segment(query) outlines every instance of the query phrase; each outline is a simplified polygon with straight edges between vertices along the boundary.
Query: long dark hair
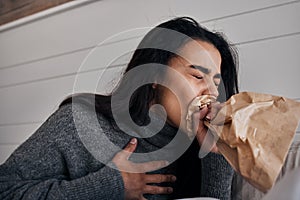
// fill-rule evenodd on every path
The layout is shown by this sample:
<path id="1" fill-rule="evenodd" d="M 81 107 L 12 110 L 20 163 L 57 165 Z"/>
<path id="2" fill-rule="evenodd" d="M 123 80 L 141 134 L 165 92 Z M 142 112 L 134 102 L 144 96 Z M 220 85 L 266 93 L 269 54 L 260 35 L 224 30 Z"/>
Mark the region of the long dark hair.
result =
<path id="1" fill-rule="evenodd" d="M 188 41 L 187 38 L 204 41 L 212 44 L 217 48 L 221 55 L 221 73 L 223 84 L 221 84 L 219 88 L 220 96 L 225 97 L 224 99 L 220 99 L 220 101 L 225 101 L 233 95 L 238 93 L 238 81 L 237 74 L 238 60 L 236 51 L 233 45 L 229 44 L 221 33 L 214 33 L 201 26 L 193 19 L 189 17 L 179 17 L 163 23 L 152 29 L 142 40 L 135 51 L 125 71 L 125 73 L 138 66 L 151 63 L 158 63 L 163 65 L 167 65 L 171 58 L 175 57 L 177 53 L 165 50 L 168 49 L 178 50 Z M 129 111 L 133 120 L 140 125 L 146 125 L 149 121 L 148 113 L 150 104 L 157 96 L 157 90 L 153 89 L 152 84 L 147 84 L 138 88 L 132 95 L 129 104 Z M 114 93 L 123 92 L 120 87 L 130 83 L 121 79 L 119 85 L 112 93 L 112 94 L 107 96 L 95 94 L 80 94 L 71 96 L 62 102 L 60 106 L 75 100 L 91 106 L 95 106 L 96 111 L 108 117 L 112 117 L 111 104 L 111 98 Z M 175 40 L 166 33 L 164 29 L 178 32 L 186 36 Z"/>

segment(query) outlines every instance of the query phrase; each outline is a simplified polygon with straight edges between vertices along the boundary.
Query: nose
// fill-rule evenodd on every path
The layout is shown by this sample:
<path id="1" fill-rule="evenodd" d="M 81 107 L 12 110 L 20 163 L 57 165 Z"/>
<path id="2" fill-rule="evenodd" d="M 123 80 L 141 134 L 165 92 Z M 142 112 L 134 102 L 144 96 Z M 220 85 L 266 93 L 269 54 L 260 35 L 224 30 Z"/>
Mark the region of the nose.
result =
<path id="1" fill-rule="evenodd" d="M 210 95 L 217 97 L 219 96 L 219 93 L 218 88 L 215 84 L 215 83 L 212 79 L 208 78 L 206 78 L 205 81 L 205 88 L 203 92 L 203 94 Z"/>

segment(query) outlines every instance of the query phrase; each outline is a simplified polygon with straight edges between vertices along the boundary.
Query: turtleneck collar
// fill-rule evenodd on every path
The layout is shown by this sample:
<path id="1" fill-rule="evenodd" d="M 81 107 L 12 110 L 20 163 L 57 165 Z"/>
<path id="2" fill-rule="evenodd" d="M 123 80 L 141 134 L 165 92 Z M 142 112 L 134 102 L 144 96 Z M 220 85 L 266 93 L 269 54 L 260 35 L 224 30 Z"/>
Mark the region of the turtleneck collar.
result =
<path id="1" fill-rule="evenodd" d="M 175 136 L 176 134 L 179 130 L 178 128 L 171 125 L 160 115 L 154 112 L 149 111 L 151 112 L 150 113 L 151 120 L 149 124 L 145 126 L 139 126 L 136 124 L 130 125 L 130 123 L 126 123 L 127 120 L 122 121 L 117 124 L 116 123 L 114 119 L 112 124 L 114 128 L 119 130 L 121 129 L 124 134 L 130 133 L 131 134 L 136 134 L 136 137 L 141 138 L 154 146 L 158 148 L 161 148 L 168 144 Z"/>

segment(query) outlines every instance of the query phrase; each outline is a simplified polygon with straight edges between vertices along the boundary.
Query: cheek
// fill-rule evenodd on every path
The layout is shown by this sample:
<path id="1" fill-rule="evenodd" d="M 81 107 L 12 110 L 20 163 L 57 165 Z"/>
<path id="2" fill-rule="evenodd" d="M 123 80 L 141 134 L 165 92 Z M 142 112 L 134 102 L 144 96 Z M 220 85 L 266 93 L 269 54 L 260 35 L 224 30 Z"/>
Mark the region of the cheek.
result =
<path id="1" fill-rule="evenodd" d="M 159 99 L 157 103 L 161 104 L 163 106 L 167 113 L 167 117 L 168 123 L 169 123 L 174 126 L 178 127 L 180 123 L 181 117 L 181 108 L 180 103 L 178 99 L 174 93 L 170 90 L 166 88 L 164 88 L 161 92 L 160 98 Z"/>
<path id="2" fill-rule="evenodd" d="M 206 90 L 207 90 L 209 86 L 208 85 L 204 79 L 191 79 L 193 80 L 189 81 L 191 89 L 193 92 L 188 95 L 192 98 L 191 100 L 190 98 L 190 101 L 194 98 L 197 96 L 203 95 Z"/>
<path id="3" fill-rule="evenodd" d="M 195 78 L 191 78 L 189 79 L 188 80 L 189 86 L 185 86 L 187 87 L 181 89 L 183 98 L 182 99 L 183 105 L 185 105 L 187 107 L 190 102 L 197 96 L 201 95 L 203 93 L 205 89 L 205 85 L 204 85 L 202 80 L 196 80 Z"/>
<path id="4" fill-rule="evenodd" d="M 194 80 L 193 78 L 189 79 L 190 78 L 186 77 L 187 82 L 184 83 L 186 84 L 182 84 L 177 81 L 178 82 L 172 82 L 172 84 L 176 86 L 176 91 L 172 92 L 169 88 L 164 87 L 160 87 L 159 92 L 158 98 L 158 102 L 157 103 L 161 104 L 165 109 L 167 113 L 168 117 L 168 122 L 174 126 L 179 127 L 179 126 L 182 121 L 183 125 L 184 125 L 187 112 L 189 103 L 197 96 L 203 92 L 203 87 L 200 82 L 199 80 Z M 189 83 L 188 85 L 185 83 Z"/>

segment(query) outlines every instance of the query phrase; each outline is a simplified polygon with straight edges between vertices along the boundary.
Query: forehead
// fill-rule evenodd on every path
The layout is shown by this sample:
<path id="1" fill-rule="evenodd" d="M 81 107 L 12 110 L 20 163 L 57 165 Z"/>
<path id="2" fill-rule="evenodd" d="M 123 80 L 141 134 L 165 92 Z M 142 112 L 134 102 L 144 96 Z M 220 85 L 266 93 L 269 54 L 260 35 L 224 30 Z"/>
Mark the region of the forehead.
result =
<path id="1" fill-rule="evenodd" d="M 180 48 L 178 54 L 191 65 L 198 65 L 214 70 L 220 71 L 221 60 L 221 56 L 218 50 L 211 44 L 210 43 L 198 40 L 193 40 L 189 41 Z"/>

